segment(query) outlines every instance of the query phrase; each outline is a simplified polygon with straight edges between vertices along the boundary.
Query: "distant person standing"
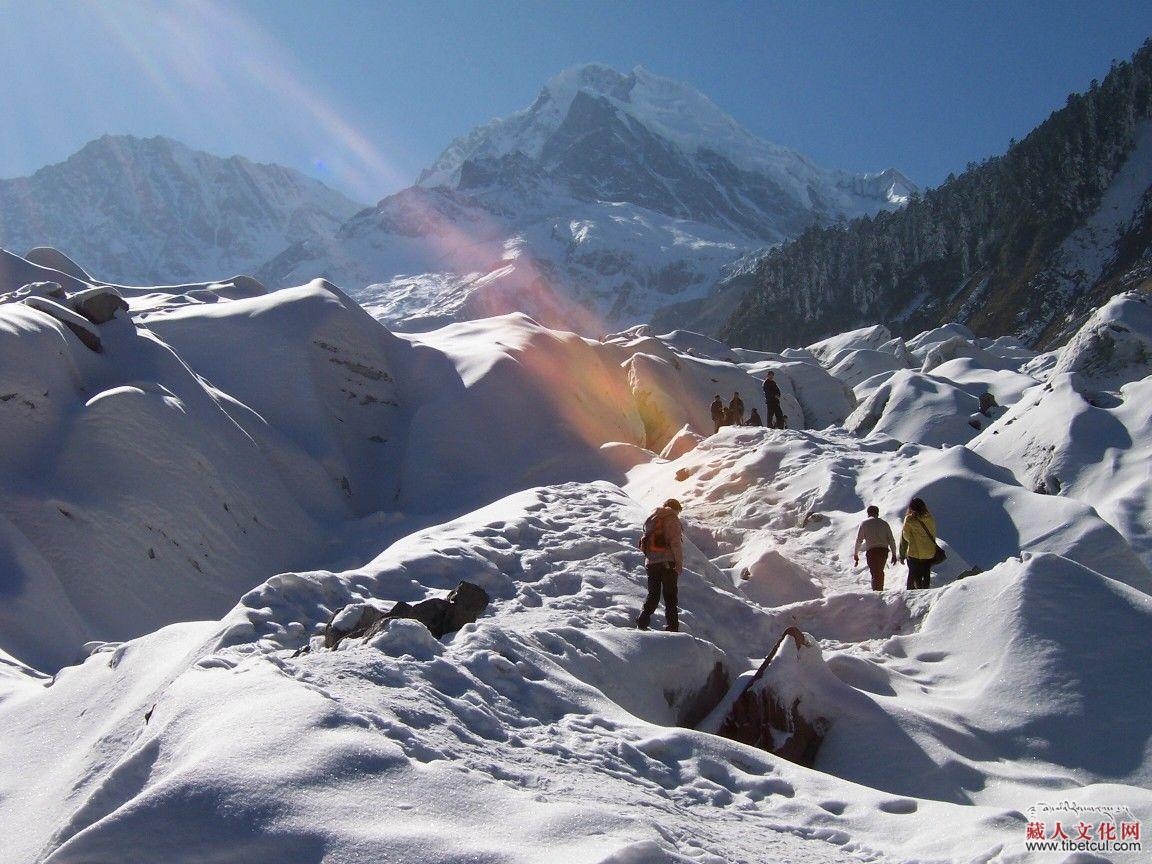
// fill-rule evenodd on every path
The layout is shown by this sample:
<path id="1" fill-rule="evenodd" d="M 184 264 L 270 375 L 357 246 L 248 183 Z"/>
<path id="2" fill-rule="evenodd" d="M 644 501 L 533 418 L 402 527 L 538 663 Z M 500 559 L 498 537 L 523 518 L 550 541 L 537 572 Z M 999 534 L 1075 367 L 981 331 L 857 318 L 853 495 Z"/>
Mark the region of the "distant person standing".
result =
<path id="1" fill-rule="evenodd" d="M 751 412 L 746 425 L 758 427 L 763 426 L 763 421 L 758 412 L 758 408 L 754 407 Z"/>
<path id="2" fill-rule="evenodd" d="M 763 384 L 764 395 L 766 403 L 766 420 L 769 428 L 786 428 L 786 419 L 781 408 L 781 391 L 774 379 L 774 371 L 769 370 Z"/>
<path id="3" fill-rule="evenodd" d="M 884 591 L 885 568 L 889 551 L 891 552 L 891 563 L 895 564 L 898 556 L 895 541 L 887 520 L 879 518 L 879 509 L 875 506 L 868 506 L 867 511 L 868 517 L 859 527 L 854 547 L 853 563 L 859 566 L 859 554 L 862 547 L 865 551 L 865 559 L 871 575 L 871 586 L 874 591 Z"/>
<path id="4" fill-rule="evenodd" d="M 714 425 L 714 435 L 726 422 L 726 410 L 721 396 L 717 394 L 710 406 L 711 418 Z"/>
<path id="5" fill-rule="evenodd" d="M 907 586 L 908 590 L 929 588 L 932 563 L 937 551 L 936 534 L 936 524 L 923 499 L 916 497 L 911 500 L 904 520 L 899 550 L 899 559 L 902 564 L 907 560 L 908 571 Z"/>
<path id="6" fill-rule="evenodd" d="M 683 569 L 682 526 L 678 518 L 683 506 L 675 499 L 668 499 L 649 516 L 645 523 L 645 531 L 640 543 L 640 549 L 645 553 L 648 594 L 636 623 L 637 629 L 648 630 L 650 621 L 663 595 L 666 622 L 665 631 L 678 632 L 678 579 Z"/>
<path id="7" fill-rule="evenodd" d="M 729 411 L 730 423 L 733 425 L 743 425 L 745 406 L 738 392 L 734 392 L 733 397 L 729 404 Z"/>

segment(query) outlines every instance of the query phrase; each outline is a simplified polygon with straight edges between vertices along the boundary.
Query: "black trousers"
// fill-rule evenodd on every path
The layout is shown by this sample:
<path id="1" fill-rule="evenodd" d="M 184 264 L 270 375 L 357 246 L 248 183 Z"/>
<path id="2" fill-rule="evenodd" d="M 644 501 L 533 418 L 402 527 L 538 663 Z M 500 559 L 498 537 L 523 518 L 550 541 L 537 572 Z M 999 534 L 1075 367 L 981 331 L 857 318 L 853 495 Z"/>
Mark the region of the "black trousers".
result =
<path id="1" fill-rule="evenodd" d="M 678 630 L 678 574 L 673 562 L 662 562 L 647 565 L 648 593 L 636 625 L 642 629 L 648 628 L 651 617 L 660 602 L 662 592 L 665 606 L 666 629 L 673 631 Z"/>
<path id="2" fill-rule="evenodd" d="M 767 409 L 765 420 L 765 425 L 769 428 L 785 428 L 785 419 L 782 411 L 780 402 L 766 402 Z"/>
<path id="3" fill-rule="evenodd" d="M 925 589 L 930 588 L 931 560 L 908 557 L 907 562 L 908 568 L 907 589 L 911 590 L 916 589 Z"/>

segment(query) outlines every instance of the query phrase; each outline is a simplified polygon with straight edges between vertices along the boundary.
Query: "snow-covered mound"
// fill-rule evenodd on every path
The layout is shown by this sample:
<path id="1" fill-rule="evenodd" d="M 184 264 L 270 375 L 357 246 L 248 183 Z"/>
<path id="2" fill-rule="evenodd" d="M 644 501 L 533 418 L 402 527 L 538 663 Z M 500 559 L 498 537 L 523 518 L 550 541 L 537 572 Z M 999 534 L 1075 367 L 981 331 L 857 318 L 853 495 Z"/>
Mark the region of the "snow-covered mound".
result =
<path id="1" fill-rule="evenodd" d="M 843 682 L 866 692 L 834 705 L 841 715 L 831 726 L 815 767 L 868 786 L 916 798 L 1015 807 L 1046 790 L 1060 789 L 1056 799 L 1090 803 L 1110 799 L 1106 784 L 1120 784 L 1134 809 L 1152 805 L 1152 764 L 1142 740 L 1152 696 L 1145 688 L 1136 692 L 1119 682 L 1140 678 L 1143 652 L 1152 649 L 1152 598 L 1062 558 L 1049 555 L 1011 562 L 943 590 L 917 632 L 835 654 L 827 663 Z"/>
<path id="2" fill-rule="evenodd" d="M 838 362 L 837 358 L 842 352 L 868 350 L 883 350 L 893 339 L 891 332 L 884 325 L 874 325 L 830 337 L 807 346 L 808 351 L 825 365 L 833 365 Z"/>
<path id="3" fill-rule="evenodd" d="M 1009 468 L 1023 485 L 1053 495 L 1088 502 L 1122 533 L 1145 563 L 1152 564 L 1152 488 L 1148 481 L 1147 463 L 1152 456 L 1152 421 L 1149 347 L 1152 343 L 1152 319 L 1145 296 L 1129 294 L 1113 298 L 1084 324 L 1065 347 L 1059 350 L 1043 385 L 1028 391 L 1004 416 L 973 440 L 972 449 L 987 459 Z"/>
<path id="4" fill-rule="evenodd" d="M 1097 391 L 1117 391 L 1125 384 L 1145 378 L 1152 373 L 1152 302 L 1147 294 L 1127 293 L 1113 298 L 1104 306 L 1095 312 L 1059 353 L 1059 357 L 1050 375 L 1073 374 L 1078 389 L 1090 397 Z"/>
<path id="5" fill-rule="evenodd" d="M 969 424 L 969 419 L 979 408 L 978 399 L 945 379 L 908 370 L 897 370 L 868 396 L 844 422 L 845 428 L 859 435 L 882 435 L 901 441 L 938 446 L 946 444 L 966 443 L 978 430 Z"/>
<path id="6" fill-rule="evenodd" d="M 930 350 L 955 338 L 959 338 L 965 342 L 974 343 L 976 338 L 970 329 L 963 325 L 953 322 L 919 334 L 911 339 L 906 340 L 907 348 L 922 363 Z"/>
<path id="7" fill-rule="evenodd" d="M 656 337 L 645 327 L 593 341 L 515 313 L 397 337 L 326 281 L 271 292 L 250 278 L 163 288 L 90 289 L 86 272 L 47 252 L 30 260 L 0 256 L 0 653 L 0 818 L 5 862 L 105 861 L 496 862 L 1047 861 L 1025 846 L 1045 800 L 1082 817 L 1121 807 L 1125 824 L 1152 819 L 1147 688 L 1138 687 L 1152 636 L 1148 532 L 1149 383 L 1127 353 L 1120 377 L 1085 379 L 1086 337 L 1049 359 L 949 328 L 902 343 L 876 327 L 777 355 L 738 350 L 685 330 Z M 874 503 L 896 532 L 911 497 L 927 501 L 948 554 L 925 591 L 904 591 L 905 567 L 888 567 L 884 592 L 869 591 L 867 570 L 853 564 L 853 543 L 866 506 Z M 776 655 L 759 683 L 797 717 L 820 720 L 812 770 L 716 734 L 749 677 L 789 627 L 811 635 Z M 679 581 L 682 633 L 639 632 L 633 624 L 648 587 L 638 540 L 645 515 L 670 496 L 683 502 L 685 566 Z M 438 639 L 417 620 L 392 620 L 375 633 L 325 649 L 324 630 L 344 610 L 439 599 L 466 580 L 490 597 L 480 619 Z M 717 393 L 763 408 L 760 384 L 774 369 L 792 428 L 712 427 L 707 405 Z M 856 384 L 879 414 L 871 435 L 854 432 L 852 379 L 872 362 L 881 370 Z M 1122 313 L 1134 343 L 1144 337 L 1138 314 Z M 774 727 L 752 738 L 775 741 L 796 731 Z M 1138 852 L 1103 852 L 1111 860 L 1141 860 Z M 971 407 L 991 391 L 1000 405 Z"/>
<path id="8" fill-rule="evenodd" d="M 357 512 L 376 512 L 392 495 L 383 477 L 394 476 L 397 403 L 377 347 L 389 336 L 347 298 L 319 284 L 276 294 L 231 302 L 189 304 L 120 317 L 98 327 L 104 350 L 96 355 L 51 315 L 20 303 L 0 304 L 0 410 L 4 415 L 0 470 L 6 493 L 1 508 L 6 601 L 0 615 L 0 645 L 50 669 L 71 660 L 78 645 L 92 639 L 123 639 L 176 620 L 217 617 L 239 592 L 291 563 L 311 560 L 331 539 L 331 526 Z"/>
<path id="9" fill-rule="evenodd" d="M 870 349 L 859 349 L 840 352 L 836 354 L 836 361 L 829 369 L 829 373 L 854 389 L 860 384 L 873 378 L 907 368 L 907 363 L 898 356 L 887 351 Z"/>

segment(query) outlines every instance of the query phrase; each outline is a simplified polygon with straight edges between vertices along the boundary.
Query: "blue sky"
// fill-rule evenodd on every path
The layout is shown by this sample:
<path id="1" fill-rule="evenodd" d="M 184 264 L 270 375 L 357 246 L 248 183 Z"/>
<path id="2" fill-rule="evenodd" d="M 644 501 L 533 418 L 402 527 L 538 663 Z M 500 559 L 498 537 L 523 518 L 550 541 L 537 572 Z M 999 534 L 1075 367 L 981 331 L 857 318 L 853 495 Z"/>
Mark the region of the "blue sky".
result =
<path id="1" fill-rule="evenodd" d="M 454 138 L 488 119 L 528 107 L 546 80 L 568 66 L 597 61 L 626 71 L 637 64 L 700 89 L 752 133 L 798 150 L 823 165 L 861 171 L 898 167 L 921 185 L 936 186 L 951 172 L 1004 150 L 1010 137 L 1022 137 L 1075 92 L 1106 74 L 1113 59 L 1126 59 L 1152 32 L 1152 2 L 808 2 L 606 2 L 573 2 L 317 0 L 156 1 L 0 0 L 0 51 L 7 72 L 0 79 L 6 126 L 0 138 L 0 177 L 18 176 L 63 159 L 104 132 L 170 136 L 208 152 L 292 165 L 369 203 L 406 185 Z"/>

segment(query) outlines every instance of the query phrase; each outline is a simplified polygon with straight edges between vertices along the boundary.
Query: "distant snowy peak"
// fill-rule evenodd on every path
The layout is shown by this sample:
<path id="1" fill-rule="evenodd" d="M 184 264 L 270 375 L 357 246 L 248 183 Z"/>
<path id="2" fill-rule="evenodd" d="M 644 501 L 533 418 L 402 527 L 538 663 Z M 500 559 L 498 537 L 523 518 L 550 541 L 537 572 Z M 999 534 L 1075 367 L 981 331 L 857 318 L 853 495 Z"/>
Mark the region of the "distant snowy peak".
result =
<path id="1" fill-rule="evenodd" d="M 0 246 L 21 254 L 33 247 L 46 245 L 62 249 L 93 274 L 112 281 L 149 284 L 216 279 L 235 273 L 250 272 L 293 242 L 328 237 L 361 207 L 318 181 L 284 166 L 255 163 L 239 156 L 224 158 L 198 151 L 165 137 L 104 136 L 89 143 L 63 162 L 43 167 L 31 176 L 0 181 Z"/>
<path id="2" fill-rule="evenodd" d="M 917 187 L 895 169 L 868 176 L 820 168 L 800 153 L 753 136 L 703 94 L 688 85 L 652 74 L 640 66 L 625 74 L 601 65 L 586 65 L 567 70 L 549 81 L 531 107 L 507 118 L 494 120 L 452 143 L 417 182 L 427 187 L 467 185 L 475 165 L 502 163 L 519 154 L 549 175 L 564 176 L 565 156 L 573 150 L 608 149 L 624 143 L 648 162 L 689 161 L 694 173 L 706 173 L 722 188 L 750 176 L 771 184 L 773 197 L 816 213 L 818 221 L 874 211 L 885 206 L 901 206 Z M 601 167 L 621 159 L 605 160 Z M 621 167 L 632 168 L 625 159 Z"/>

